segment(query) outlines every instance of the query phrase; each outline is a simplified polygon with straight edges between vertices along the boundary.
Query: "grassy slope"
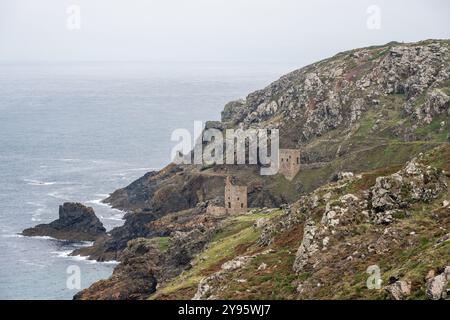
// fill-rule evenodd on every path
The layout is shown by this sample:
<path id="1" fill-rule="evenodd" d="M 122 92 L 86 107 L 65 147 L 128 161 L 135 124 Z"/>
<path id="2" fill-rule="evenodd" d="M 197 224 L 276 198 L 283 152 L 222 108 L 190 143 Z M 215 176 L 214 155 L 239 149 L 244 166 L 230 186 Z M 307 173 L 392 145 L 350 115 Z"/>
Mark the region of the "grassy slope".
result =
<path id="1" fill-rule="evenodd" d="M 185 294 L 193 295 L 197 288 L 198 282 L 204 277 L 218 270 L 223 263 L 238 255 L 255 252 L 262 249 L 254 244 L 260 235 L 260 230 L 253 227 L 253 223 L 260 218 L 272 218 L 280 214 L 279 210 L 267 214 L 257 213 L 231 217 L 225 220 L 221 228 L 219 228 L 206 249 L 194 259 L 192 263 L 193 267 L 187 270 L 165 285 L 152 296 L 151 299 L 164 299 L 191 298 Z"/>

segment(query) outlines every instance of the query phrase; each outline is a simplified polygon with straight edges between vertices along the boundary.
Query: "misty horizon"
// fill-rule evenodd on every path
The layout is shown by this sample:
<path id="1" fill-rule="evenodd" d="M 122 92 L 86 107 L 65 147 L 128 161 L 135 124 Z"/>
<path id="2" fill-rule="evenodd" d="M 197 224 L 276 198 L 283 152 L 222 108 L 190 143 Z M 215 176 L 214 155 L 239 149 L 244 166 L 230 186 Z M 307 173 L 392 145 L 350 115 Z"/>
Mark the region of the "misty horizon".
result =
<path id="1" fill-rule="evenodd" d="M 0 63 L 52 62 L 262 62 L 294 62 L 299 67 L 350 49 L 385 44 L 392 41 L 413 42 L 429 39 L 450 39 L 450 22 L 445 18 L 450 9 L 450 2 L 444 1 L 343 1 L 336 7 L 333 2 L 325 0 L 309 3 L 287 0 L 280 3 L 272 0 L 224 1 L 220 0 L 166 1 L 144 1 L 136 0 L 126 3 L 102 0 L 90 1 L 83 0 L 71 1 L 42 0 L 38 3 L 28 0 L 4 0 L 0 5 Z M 79 14 L 78 28 L 70 28 L 74 13 Z M 376 24 L 371 26 L 371 20 L 376 19 Z"/>

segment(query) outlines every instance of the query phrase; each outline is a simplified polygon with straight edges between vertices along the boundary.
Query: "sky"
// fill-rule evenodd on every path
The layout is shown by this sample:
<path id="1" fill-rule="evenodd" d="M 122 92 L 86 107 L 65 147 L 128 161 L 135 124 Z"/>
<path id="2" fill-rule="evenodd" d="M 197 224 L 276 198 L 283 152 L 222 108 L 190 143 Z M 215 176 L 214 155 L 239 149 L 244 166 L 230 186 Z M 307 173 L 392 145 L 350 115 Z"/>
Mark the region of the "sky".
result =
<path id="1" fill-rule="evenodd" d="M 316 0 L 312 1 L 290 0 L 38 0 L 0 0 L 0 61 L 197 61 L 234 61 L 313 62 L 344 50 L 396 41 L 409 42 L 433 38 L 450 38 L 450 0 L 397 0 L 393 1 L 369 0 Z"/>

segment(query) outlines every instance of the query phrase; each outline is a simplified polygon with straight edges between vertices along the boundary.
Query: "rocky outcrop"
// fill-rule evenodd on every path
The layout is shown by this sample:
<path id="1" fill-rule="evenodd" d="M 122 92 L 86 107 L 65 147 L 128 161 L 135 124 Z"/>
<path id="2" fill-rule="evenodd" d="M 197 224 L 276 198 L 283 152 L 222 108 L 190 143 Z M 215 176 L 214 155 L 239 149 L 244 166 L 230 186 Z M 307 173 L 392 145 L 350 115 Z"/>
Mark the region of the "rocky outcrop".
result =
<path id="1" fill-rule="evenodd" d="M 397 281 L 396 281 L 385 288 L 385 289 L 390 295 L 394 300 L 403 300 L 407 298 L 411 293 L 411 283 L 407 281 L 401 280 Z"/>
<path id="2" fill-rule="evenodd" d="M 80 203 L 65 203 L 59 207 L 59 219 L 56 220 L 48 224 L 41 224 L 23 231 L 22 234 L 26 236 L 47 236 L 62 240 L 81 241 L 93 241 L 106 234 L 106 230 L 100 220 L 96 216 L 93 209 L 85 206 Z"/>
<path id="3" fill-rule="evenodd" d="M 336 197 L 335 193 L 347 186 L 349 180 L 340 180 L 335 184 L 334 188 L 327 192 L 319 189 L 308 197 L 302 198 L 297 204 L 296 215 L 292 211 L 282 218 L 285 225 L 292 225 L 292 221 L 299 223 L 298 219 L 292 220 L 292 216 L 297 216 L 303 212 L 308 216 L 303 228 L 303 237 L 296 254 L 293 266 L 294 272 L 299 273 L 312 269 L 317 269 L 326 262 L 321 259 L 321 253 L 327 252 L 335 240 L 348 236 L 349 232 L 347 227 L 360 222 L 387 225 L 405 215 L 402 210 L 407 209 L 417 202 L 427 203 L 435 199 L 448 189 L 444 174 L 435 168 L 422 163 L 423 154 L 407 163 L 404 168 L 391 175 L 376 178 L 374 186 L 362 192 L 362 197 L 351 194 L 346 194 Z M 400 282 L 393 284 L 386 288 L 394 299 L 403 298 L 406 294 L 405 283 Z M 383 241 L 377 241 L 376 250 L 386 250 L 389 245 Z M 317 214 L 321 214 L 320 222 L 313 218 L 314 211 L 322 202 L 325 208 L 317 210 Z M 283 225 L 278 222 L 278 228 L 272 231 L 283 231 Z M 347 259 L 353 259 L 352 254 Z"/>
<path id="4" fill-rule="evenodd" d="M 403 111 L 424 123 L 428 123 L 438 115 L 448 115 L 448 95 L 437 89 L 446 85 L 445 81 L 450 78 L 450 68 L 447 61 L 450 54 L 447 42 L 431 41 L 408 45 L 393 43 L 377 48 L 369 49 L 365 48 L 339 54 L 331 58 L 293 72 L 284 76 L 264 89 L 249 94 L 246 99 L 229 103 L 222 114 L 222 121 L 240 123 L 247 127 L 261 124 L 270 121 L 271 125 L 290 133 L 285 138 L 295 143 L 307 141 L 343 125 L 351 125 L 357 122 L 366 110 L 374 106 L 380 105 L 380 98 L 386 95 L 401 94 L 405 97 Z M 423 97 L 429 88 L 433 89 L 423 102 Z M 294 126 L 298 136 L 292 136 L 293 126 Z M 272 119 L 279 119 L 275 123 Z"/>
<path id="5" fill-rule="evenodd" d="M 313 221 L 308 221 L 304 228 L 303 238 L 300 246 L 297 251 L 295 261 L 293 266 L 293 270 L 298 273 L 303 270 L 303 269 L 307 263 L 309 258 L 313 256 L 319 249 L 319 245 L 315 239 L 317 231 L 317 227 Z"/>
<path id="6" fill-rule="evenodd" d="M 430 278 L 427 282 L 426 291 L 426 295 L 428 299 L 433 300 L 447 299 L 448 284 L 450 281 L 450 266 L 446 266 L 441 273 L 437 275 Z"/>
<path id="7" fill-rule="evenodd" d="M 375 222 L 381 224 L 387 224 L 392 222 L 394 214 L 401 209 L 406 209 L 413 203 L 418 201 L 427 202 L 435 198 L 447 188 L 446 182 L 444 180 L 442 175 L 434 168 L 424 166 L 419 162 L 420 156 L 408 162 L 405 168 L 398 172 L 389 176 L 377 177 L 375 186 L 370 189 L 371 215 Z"/>
<path id="8" fill-rule="evenodd" d="M 127 213 L 124 217 L 125 221 L 124 225 L 113 229 L 109 233 L 109 235 L 96 241 L 92 247 L 78 249 L 75 253 L 83 255 L 89 255 L 91 259 L 100 260 L 106 260 L 115 259 L 118 253 L 122 250 L 126 248 L 128 241 L 136 238 L 143 237 L 159 236 L 161 234 L 147 228 L 146 225 L 150 222 L 158 218 L 160 215 L 152 212 L 138 211 L 136 212 Z"/>
<path id="9" fill-rule="evenodd" d="M 435 117 L 439 116 L 450 117 L 450 96 L 439 89 L 434 89 L 427 93 L 425 98 L 425 102 L 418 107 L 411 111 L 416 119 L 421 123 L 430 124 Z"/>
<path id="10" fill-rule="evenodd" d="M 437 85 L 450 77 L 450 70 L 446 64 L 441 64 L 442 57 L 448 56 L 449 52 L 448 47 L 438 42 L 429 41 L 431 42 L 422 42 L 422 45 L 416 46 L 400 45 L 394 46 L 387 52 L 385 57 L 377 68 L 374 70 L 373 77 L 367 77 L 375 81 L 387 93 L 402 93 L 406 94 L 407 98 L 416 98 L 428 88 Z"/>
<path id="11" fill-rule="evenodd" d="M 112 275 L 109 279 L 96 282 L 90 287 L 77 293 L 74 297 L 75 300 L 118 300 L 143 299 L 155 291 L 157 283 L 156 275 L 160 261 L 160 252 L 146 239 L 138 238 L 129 242 L 127 247 L 120 255 L 119 259 L 121 262 L 114 270 Z"/>
<path id="12" fill-rule="evenodd" d="M 163 271 L 160 276 L 160 280 L 167 280 L 177 275 L 190 266 L 190 264 L 195 255 L 199 253 L 203 249 L 210 239 L 212 230 L 203 230 L 195 228 L 187 232 L 177 232 L 173 235 L 172 244 L 165 255 L 163 265 Z"/>
<path id="13" fill-rule="evenodd" d="M 214 300 L 218 298 L 216 294 L 219 294 L 222 288 L 222 286 L 226 286 L 227 280 L 230 276 L 234 272 L 247 266 L 254 258 L 258 256 L 265 255 L 271 252 L 269 249 L 260 253 L 249 256 L 239 256 L 222 264 L 220 270 L 207 277 L 204 278 L 199 282 L 197 290 L 192 300 Z M 245 282 L 245 279 L 238 279 L 237 282 Z"/>
<path id="14" fill-rule="evenodd" d="M 169 247 L 165 251 L 158 247 L 157 242 L 150 238 L 138 238 L 128 241 L 126 248 L 119 253 L 117 259 L 121 262 L 114 270 L 113 275 L 109 278 L 95 283 L 91 286 L 75 295 L 74 299 L 88 300 L 107 299 L 121 300 L 136 299 L 143 299 L 147 297 L 155 291 L 158 284 L 176 276 L 189 267 L 190 263 L 194 256 L 202 250 L 210 237 L 210 233 L 204 230 L 193 229 L 188 232 L 177 231 L 172 234 Z"/>

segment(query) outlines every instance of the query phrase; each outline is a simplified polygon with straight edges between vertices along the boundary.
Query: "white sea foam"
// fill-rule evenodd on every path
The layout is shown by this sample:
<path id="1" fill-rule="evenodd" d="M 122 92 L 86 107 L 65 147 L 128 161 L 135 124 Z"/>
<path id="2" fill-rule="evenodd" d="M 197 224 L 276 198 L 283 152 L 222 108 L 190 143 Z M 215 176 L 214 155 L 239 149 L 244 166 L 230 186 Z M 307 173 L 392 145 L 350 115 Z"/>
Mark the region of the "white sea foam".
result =
<path id="1" fill-rule="evenodd" d="M 21 259 L 17 261 L 20 262 L 24 264 L 36 267 L 42 268 L 47 267 L 47 265 L 42 263 L 38 263 L 24 259 Z"/>
<path id="2" fill-rule="evenodd" d="M 76 256 L 71 256 L 69 257 L 76 261 L 84 261 L 93 264 L 101 263 L 102 264 L 119 264 L 119 262 L 114 260 L 109 261 L 105 261 L 89 260 L 87 256 L 75 255 Z"/>
<path id="3" fill-rule="evenodd" d="M 47 207 L 44 205 L 37 203 L 32 204 L 39 207 L 33 212 L 31 220 L 35 222 L 38 221 L 42 221 L 42 219 L 40 217 Z"/>
<path id="4" fill-rule="evenodd" d="M 100 216 L 101 219 L 105 220 L 122 221 L 123 221 L 124 213 L 119 213 L 121 214 L 117 214 L 112 216 Z"/>
<path id="5" fill-rule="evenodd" d="M 67 196 L 69 195 L 63 193 L 59 191 L 55 191 L 47 193 L 48 196 L 58 199 L 66 200 L 71 197 Z"/>
<path id="6" fill-rule="evenodd" d="M 18 234 L 6 234 L 1 236 L 4 238 L 22 238 L 26 236 L 19 234 Z"/>
<path id="7" fill-rule="evenodd" d="M 86 201 L 86 203 L 88 203 L 93 204 L 106 207 L 109 207 L 109 205 L 105 203 L 102 202 L 103 198 L 99 198 L 101 199 L 97 199 Z"/>
<path id="8" fill-rule="evenodd" d="M 30 205 L 41 207 L 43 206 L 43 204 L 39 202 L 27 201 L 26 203 Z"/>
<path id="9" fill-rule="evenodd" d="M 118 264 L 121 262 L 114 260 L 109 260 L 111 261 L 105 261 L 99 263 L 108 264 Z"/>
<path id="10" fill-rule="evenodd" d="M 109 211 L 113 213 L 112 215 L 99 215 L 99 219 L 105 220 L 122 221 L 124 216 L 127 212 L 114 208 L 113 208 L 107 203 L 103 203 L 102 201 L 105 197 L 110 195 L 102 195 L 103 197 L 99 199 L 96 199 L 85 202 L 91 204 L 109 208 L 108 212 Z"/>
<path id="11" fill-rule="evenodd" d="M 74 250 L 65 250 L 61 251 L 54 251 L 50 253 L 54 254 L 56 257 L 60 258 L 64 258 L 69 259 L 75 261 L 83 261 L 92 264 L 100 263 L 105 264 L 118 264 L 119 262 L 114 260 L 108 261 L 103 261 L 101 262 L 96 260 L 92 260 L 87 256 L 75 255 L 71 255 L 73 251 Z"/>
<path id="12" fill-rule="evenodd" d="M 116 174 L 112 174 L 112 176 L 117 176 L 122 177 L 126 176 L 126 173 L 114 173 Z"/>
<path id="13" fill-rule="evenodd" d="M 74 251 L 72 250 L 64 250 L 62 251 L 53 251 L 49 253 L 51 253 L 58 257 L 63 258 L 71 257 L 70 256 L 70 254 Z"/>
<path id="14" fill-rule="evenodd" d="M 37 186 L 47 186 L 56 184 L 58 182 L 45 182 L 37 180 L 31 179 L 23 179 L 28 185 Z"/>
<path id="15" fill-rule="evenodd" d="M 55 240 L 59 241 L 61 240 L 48 236 L 30 236 L 31 238 L 45 240 Z"/>
<path id="16" fill-rule="evenodd" d="M 92 241 L 82 241 L 76 244 L 78 245 L 76 246 L 85 247 L 91 246 L 95 243 Z"/>
<path id="17" fill-rule="evenodd" d="M 77 162 L 81 161 L 81 159 L 67 158 L 60 158 L 56 159 L 51 159 L 53 160 L 65 162 Z"/>

